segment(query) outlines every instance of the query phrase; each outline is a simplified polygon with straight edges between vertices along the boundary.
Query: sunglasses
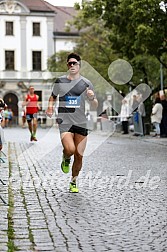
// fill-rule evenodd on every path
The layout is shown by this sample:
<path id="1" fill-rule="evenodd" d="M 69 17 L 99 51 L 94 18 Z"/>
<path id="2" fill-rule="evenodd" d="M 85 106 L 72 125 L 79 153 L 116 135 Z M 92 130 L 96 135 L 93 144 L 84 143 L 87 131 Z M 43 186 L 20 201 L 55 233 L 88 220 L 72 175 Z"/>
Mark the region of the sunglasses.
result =
<path id="1" fill-rule="evenodd" d="M 72 65 L 79 65 L 79 62 L 75 61 L 70 61 L 72 62 L 68 62 L 67 64 L 70 68 Z"/>

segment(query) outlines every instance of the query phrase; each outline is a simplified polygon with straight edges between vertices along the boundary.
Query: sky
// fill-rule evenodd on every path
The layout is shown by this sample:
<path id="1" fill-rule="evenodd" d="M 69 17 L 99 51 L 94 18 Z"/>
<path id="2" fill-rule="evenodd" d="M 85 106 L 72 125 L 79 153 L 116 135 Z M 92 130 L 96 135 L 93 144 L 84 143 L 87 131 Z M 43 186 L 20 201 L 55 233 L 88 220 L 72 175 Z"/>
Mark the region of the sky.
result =
<path id="1" fill-rule="evenodd" d="M 73 7 L 75 2 L 79 2 L 80 4 L 81 0 L 44 0 L 46 1 L 53 5 L 60 6 L 69 6 Z"/>

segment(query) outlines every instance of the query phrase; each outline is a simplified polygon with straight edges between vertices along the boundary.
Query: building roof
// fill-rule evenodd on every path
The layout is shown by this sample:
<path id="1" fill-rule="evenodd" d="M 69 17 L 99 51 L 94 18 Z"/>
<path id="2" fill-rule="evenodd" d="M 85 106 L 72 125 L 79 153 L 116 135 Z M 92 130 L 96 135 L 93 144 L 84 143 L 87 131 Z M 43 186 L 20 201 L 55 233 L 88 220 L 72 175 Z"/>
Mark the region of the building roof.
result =
<path id="1" fill-rule="evenodd" d="M 54 6 L 44 0 L 16 0 L 26 6 L 30 11 L 31 12 L 48 12 L 54 14 L 54 35 L 69 36 L 78 36 L 79 34 L 78 30 L 73 26 L 69 26 L 68 23 L 68 22 L 73 20 L 73 18 L 77 15 L 77 11 L 73 8 L 75 7 L 64 7 Z M 68 32 L 67 29 L 67 28 L 70 28 Z M 0 2 L 3 1 L 5 0 L 0 0 Z"/>
<path id="2" fill-rule="evenodd" d="M 33 13 L 33 11 L 38 12 L 54 12 L 54 10 L 49 7 L 44 0 L 17 0 L 19 1 L 29 8 L 31 12 L 32 11 Z"/>
<path id="3" fill-rule="evenodd" d="M 78 31 L 74 26 L 70 27 L 70 32 L 67 32 L 66 29 L 68 25 L 68 21 L 72 21 L 75 16 L 77 15 L 77 11 L 74 8 L 74 7 L 55 6 L 52 5 L 46 2 L 45 2 L 51 9 L 55 11 L 56 15 L 55 16 L 55 25 L 54 29 L 55 33 L 59 34 L 62 33 L 66 33 L 66 34 L 70 33 L 70 34 L 74 33 L 78 34 Z"/>

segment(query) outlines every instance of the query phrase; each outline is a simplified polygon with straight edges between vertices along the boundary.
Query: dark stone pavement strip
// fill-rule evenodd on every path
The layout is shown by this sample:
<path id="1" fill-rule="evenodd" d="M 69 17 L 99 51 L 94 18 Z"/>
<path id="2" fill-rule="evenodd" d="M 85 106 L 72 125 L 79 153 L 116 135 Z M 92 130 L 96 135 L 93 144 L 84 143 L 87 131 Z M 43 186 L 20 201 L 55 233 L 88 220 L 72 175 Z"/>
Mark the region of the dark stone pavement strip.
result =
<path id="1" fill-rule="evenodd" d="M 2 252 L 6 252 L 7 250 L 7 246 L 8 238 L 7 233 L 8 225 L 8 221 L 7 217 L 8 207 L 5 203 L 8 203 L 8 179 L 9 175 L 8 160 L 6 155 L 8 151 L 8 145 L 6 144 L 4 144 L 3 149 L 3 153 L 0 154 L 0 157 L 4 160 L 4 164 L 1 159 L 0 166 L 0 197 L 1 195 L 0 202 L 0 251 Z"/>
<path id="2" fill-rule="evenodd" d="M 25 143 L 12 143 L 11 146 L 13 164 L 13 175 L 11 179 L 14 193 L 14 211 L 13 215 L 15 235 L 15 243 L 21 251 L 46 251 L 50 252 L 81 251 L 85 252 L 122 251 L 128 252 L 131 251 L 142 252 L 148 251 L 163 252 L 167 251 L 167 223 L 166 219 L 167 199 L 167 177 L 166 164 L 167 160 L 166 156 L 167 144 L 161 144 L 146 139 L 138 138 L 127 138 L 118 136 L 109 138 L 90 156 L 84 158 L 83 169 L 80 176 L 79 182 L 80 194 L 69 194 L 68 187 L 70 176 L 62 174 L 60 167 L 62 148 L 59 146 L 48 154 L 39 158 L 34 147 L 31 151 L 31 144 Z M 0 246 L 6 246 L 0 242 Z M 25 154 L 20 157 L 21 153 Z"/>

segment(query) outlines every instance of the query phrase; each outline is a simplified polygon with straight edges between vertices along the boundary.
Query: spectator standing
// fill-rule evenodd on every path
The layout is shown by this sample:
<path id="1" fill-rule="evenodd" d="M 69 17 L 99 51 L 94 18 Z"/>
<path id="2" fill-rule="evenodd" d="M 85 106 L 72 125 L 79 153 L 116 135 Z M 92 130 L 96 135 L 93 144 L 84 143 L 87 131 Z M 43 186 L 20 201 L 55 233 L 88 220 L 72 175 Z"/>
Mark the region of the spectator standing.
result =
<path id="1" fill-rule="evenodd" d="M 9 112 L 8 107 L 5 107 L 4 110 L 4 114 L 3 112 L 4 116 L 4 126 L 7 127 L 8 127 L 9 121 Z"/>
<path id="2" fill-rule="evenodd" d="M 154 136 L 155 137 L 160 137 L 160 125 L 162 118 L 162 113 L 163 109 L 160 98 L 157 97 L 155 100 L 155 104 L 153 105 L 151 117 L 151 123 L 154 125 L 156 132 Z"/>
<path id="3" fill-rule="evenodd" d="M 132 115 L 133 113 L 133 119 L 132 117 L 134 128 L 134 134 L 132 135 L 136 136 L 139 136 L 141 133 L 141 128 L 139 131 L 139 115 L 138 108 L 139 104 L 137 95 L 133 95 L 133 100 L 131 110 Z M 143 130 L 142 133 L 143 135 Z"/>
<path id="4" fill-rule="evenodd" d="M 138 93 L 137 95 L 133 95 L 132 111 L 133 115 L 134 132 L 134 136 L 144 136 L 145 132 L 144 123 L 144 119 L 146 115 L 144 103 L 142 101 L 142 94 Z"/>
<path id="5" fill-rule="evenodd" d="M 129 128 L 128 130 L 129 124 L 129 122 L 128 122 L 130 114 L 130 110 L 128 102 L 125 98 L 122 100 L 121 111 L 121 113 L 120 113 L 122 125 L 123 134 L 128 134 L 129 132 Z"/>
<path id="6" fill-rule="evenodd" d="M 163 94 L 164 95 L 160 95 L 160 98 L 163 109 L 162 115 L 162 119 L 160 125 L 160 136 L 163 137 L 167 137 L 167 101 L 165 95 Z"/>
<path id="7" fill-rule="evenodd" d="M 12 110 L 11 107 L 8 111 L 8 124 L 10 128 L 12 125 L 12 120 L 14 115 Z"/>
<path id="8" fill-rule="evenodd" d="M 143 104 L 142 99 L 142 95 L 139 95 L 138 98 L 139 105 L 138 106 L 138 110 L 137 110 L 139 113 L 141 117 L 142 122 L 143 134 L 144 136 L 145 134 L 145 118 L 146 114 L 144 102 Z"/>
<path id="9" fill-rule="evenodd" d="M 139 102 L 138 99 L 137 95 L 133 95 L 132 109 L 132 112 L 136 112 L 138 109 Z"/>

